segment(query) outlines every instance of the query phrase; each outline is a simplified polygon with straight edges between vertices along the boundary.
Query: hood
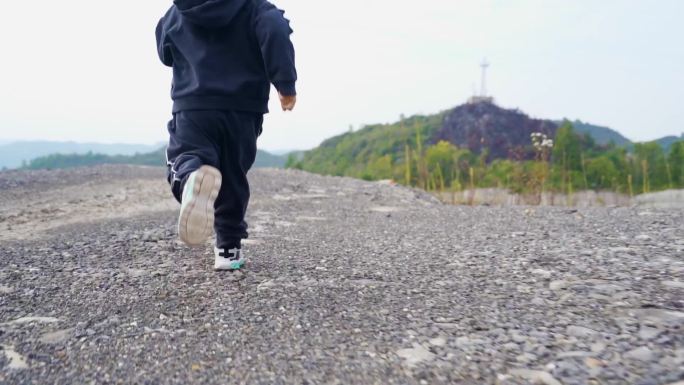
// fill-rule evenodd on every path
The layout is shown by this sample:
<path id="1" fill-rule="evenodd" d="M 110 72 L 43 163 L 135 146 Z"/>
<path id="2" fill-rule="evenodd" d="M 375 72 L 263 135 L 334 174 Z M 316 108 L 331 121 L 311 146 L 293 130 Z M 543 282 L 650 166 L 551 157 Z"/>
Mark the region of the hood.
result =
<path id="1" fill-rule="evenodd" d="M 174 4 L 183 17 L 192 23 L 206 27 L 223 27 L 228 25 L 234 18 L 245 4 L 248 0 L 174 0 Z"/>

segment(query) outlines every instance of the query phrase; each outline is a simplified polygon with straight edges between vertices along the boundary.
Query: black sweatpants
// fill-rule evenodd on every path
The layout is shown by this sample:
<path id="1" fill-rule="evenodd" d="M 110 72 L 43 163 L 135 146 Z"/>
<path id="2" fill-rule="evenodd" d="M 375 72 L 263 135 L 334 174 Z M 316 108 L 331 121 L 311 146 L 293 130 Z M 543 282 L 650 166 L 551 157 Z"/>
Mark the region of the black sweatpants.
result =
<path id="1" fill-rule="evenodd" d="M 203 165 L 210 165 L 220 170 L 222 177 L 222 186 L 215 204 L 215 228 L 218 248 L 240 247 L 240 240 L 248 237 L 245 215 L 250 195 L 247 173 L 254 163 L 256 155 L 256 141 L 262 130 L 263 115 L 258 113 L 214 110 L 189 110 L 175 113 L 172 120 L 167 124 L 170 137 L 167 153 L 168 178 L 174 197 L 180 202 L 184 183 L 189 175 Z"/>

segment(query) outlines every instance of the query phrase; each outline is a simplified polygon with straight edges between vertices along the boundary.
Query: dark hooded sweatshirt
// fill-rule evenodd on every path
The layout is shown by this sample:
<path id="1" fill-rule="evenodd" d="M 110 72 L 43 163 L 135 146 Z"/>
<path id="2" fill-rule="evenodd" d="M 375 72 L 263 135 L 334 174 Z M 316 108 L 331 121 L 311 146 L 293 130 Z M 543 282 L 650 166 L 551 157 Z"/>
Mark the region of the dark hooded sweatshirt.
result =
<path id="1" fill-rule="evenodd" d="M 282 95 L 291 96 L 296 94 L 295 83 L 297 79 L 294 49 L 290 39 L 291 29 L 288 21 L 280 10 L 266 0 L 174 0 L 174 4 L 160 21 L 156 30 L 157 47 L 160 59 L 165 65 L 173 67 L 172 97 L 174 101 L 173 113 L 184 110 L 233 110 L 266 113 L 271 82 Z"/>

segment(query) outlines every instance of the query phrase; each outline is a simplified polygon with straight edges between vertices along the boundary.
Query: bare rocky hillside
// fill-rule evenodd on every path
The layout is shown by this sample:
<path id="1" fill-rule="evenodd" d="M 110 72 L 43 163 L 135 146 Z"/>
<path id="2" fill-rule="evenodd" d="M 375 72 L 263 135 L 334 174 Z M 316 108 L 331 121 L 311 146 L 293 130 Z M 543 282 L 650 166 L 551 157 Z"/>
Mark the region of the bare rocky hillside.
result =
<path id="1" fill-rule="evenodd" d="M 437 131 L 434 141 L 445 140 L 459 147 L 468 149 L 474 153 L 479 154 L 486 149 L 488 153 L 488 160 L 497 159 L 534 159 L 535 154 L 530 145 L 530 134 L 535 133 L 542 133 L 553 139 L 558 126 L 552 121 L 531 118 L 518 110 L 504 109 L 492 103 L 462 104 L 447 113 L 441 128 Z"/>

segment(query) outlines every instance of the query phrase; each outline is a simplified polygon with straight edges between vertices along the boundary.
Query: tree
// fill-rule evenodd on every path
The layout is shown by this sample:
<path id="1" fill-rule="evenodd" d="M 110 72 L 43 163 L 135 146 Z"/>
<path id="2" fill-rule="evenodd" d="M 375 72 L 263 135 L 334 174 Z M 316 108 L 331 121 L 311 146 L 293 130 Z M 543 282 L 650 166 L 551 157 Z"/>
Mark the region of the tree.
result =
<path id="1" fill-rule="evenodd" d="M 518 186 L 512 184 L 518 181 L 512 178 L 520 173 L 515 170 L 519 168 L 519 163 L 509 160 L 496 159 L 489 166 L 481 181 L 482 185 L 487 187 L 507 188 L 518 191 L 522 189 Z"/>
<path id="2" fill-rule="evenodd" d="M 665 156 L 662 147 L 656 142 L 648 142 L 646 143 L 636 143 L 634 147 L 634 151 L 637 163 L 639 180 L 643 188 L 643 192 L 651 191 L 670 187 Z"/>
<path id="3" fill-rule="evenodd" d="M 667 161 L 669 165 L 673 186 L 677 188 L 684 188 L 684 141 L 678 141 L 671 145 Z"/>
<path id="4" fill-rule="evenodd" d="M 560 166 L 567 171 L 581 171 L 582 167 L 581 160 L 581 156 L 582 150 L 580 137 L 575 132 L 571 123 L 566 121 L 557 131 L 554 141 L 554 146 L 552 152 L 553 163 Z"/>
<path id="5" fill-rule="evenodd" d="M 287 159 L 284 167 L 287 168 L 301 169 L 302 167 L 301 163 L 298 159 L 298 157 L 294 154 L 288 154 Z"/>
<path id="6" fill-rule="evenodd" d="M 389 155 L 385 155 L 375 159 L 370 163 L 367 166 L 365 171 L 362 175 L 362 179 L 370 180 L 389 179 L 393 179 L 393 168 L 392 157 Z"/>
<path id="7" fill-rule="evenodd" d="M 405 168 L 404 169 L 404 177 L 405 185 L 410 186 L 412 185 L 412 171 L 411 173 L 412 166 L 410 146 L 407 144 L 405 144 L 404 163 Z"/>
<path id="8" fill-rule="evenodd" d="M 615 186 L 618 180 L 619 174 L 613 162 L 608 157 L 602 156 L 587 161 L 586 172 L 588 183 L 590 187 L 597 190 L 602 189 L 608 189 Z"/>
<path id="9" fill-rule="evenodd" d="M 450 173 L 454 166 L 455 158 L 458 153 L 458 148 L 452 144 L 446 141 L 440 141 L 426 150 L 426 160 L 429 170 L 435 170 L 438 165 L 445 172 Z"/>
<path id="10" fill-rule="evenodd" d="M 462 158 L 470 155 L 470 152 L 459 148 L 447 141 L 441 141 L 426 150 L 426 162 L 428 170 L 431 174 L 438 173 L 446 185 L 450 185 L 455 175 L 459 175 L 460 173 L 458 169 Z"/>
<path id="11" fill-rule="evenodd" d="M 564 193 L 571 193 L 578 186 L 583 184 L 581 176 L 578 180 L 578 175 L 582 176 L 583 168 L 583 158 L 582 153 L 581 138 L 575 133 L 572 125 L 569 121 L 565 121 L 557 131 L 554 140 L 554 145 L 552 151 L 552 170 L 555 170 L 555 176 L 552 176 L 552 180 L 560 181 L 556 184 Z"/>

